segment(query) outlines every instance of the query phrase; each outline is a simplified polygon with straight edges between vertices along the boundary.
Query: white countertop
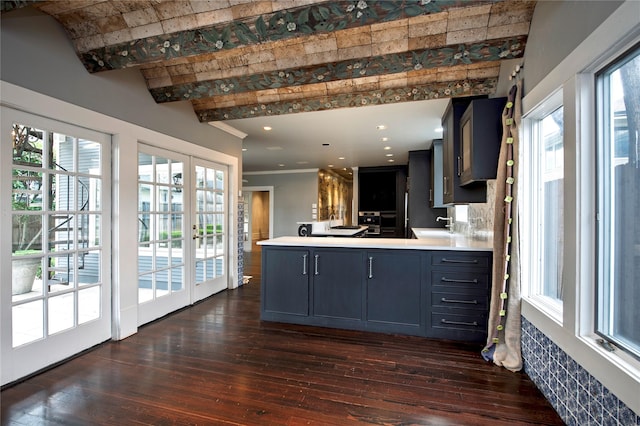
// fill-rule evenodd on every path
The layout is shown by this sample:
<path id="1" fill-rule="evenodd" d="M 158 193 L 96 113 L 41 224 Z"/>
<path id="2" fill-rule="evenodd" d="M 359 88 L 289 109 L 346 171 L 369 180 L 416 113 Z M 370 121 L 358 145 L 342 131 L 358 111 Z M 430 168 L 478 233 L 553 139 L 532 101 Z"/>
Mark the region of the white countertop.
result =
<path id="1" fill-rule="evenodd" d="M 298 246 L 358 248 L 403 249 L 426 250 L 449 250 L 472 251 L 493 251 L 493 243 L 491 238 L 473 238 L 458 234 L 452 234 L 441 229 L 419 228 L 412 228 L 417 239 L 385 238 L 359 238 L 337 237 L 328 238 L 324 237 L 306 237 L 286 236 L 258 242 L 257 245 L 272 246 Z"/>

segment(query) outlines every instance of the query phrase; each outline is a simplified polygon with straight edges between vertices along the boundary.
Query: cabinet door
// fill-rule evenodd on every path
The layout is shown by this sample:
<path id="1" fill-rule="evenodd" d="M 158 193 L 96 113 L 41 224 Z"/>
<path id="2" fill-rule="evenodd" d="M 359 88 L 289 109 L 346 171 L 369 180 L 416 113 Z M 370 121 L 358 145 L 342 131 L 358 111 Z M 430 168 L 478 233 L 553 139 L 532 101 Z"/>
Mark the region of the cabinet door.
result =
<path id="1" fill-rule="evenodd" d="M 367 253 L 367 314 L 366 318 L 368 322 L 385 323 L 389 325 L 388 331 L 406 331 L 407 326 L 414 328 L 419 328 L 421 323 L 421 283 L 422 257 L 420 252 L 395 250 L 393 251 L 371 251 Z"/>
<path id="2" fill-rule="evenodd" d="M 486 182 L 475 182 L 464 187 L 460 186 L 460 176 L 461 172 L 460 167 L 461 156 L 460 147 L 460 120 L 470 102 L 469 99 L 451 101 L 444 114 L 442 119 L 443 135 L 443 204 L 461 203 L 486 202 Z"/>
<path id="3" fill-rule="evenodd" d="M 312 252 L 311 269 L 313 276 L 313 316 L 342 319 L 362 319 L 363 293 L 363 284 L 364 272 L 362 267 L 363 252 L 359 250 L 343 250 L 317 249 Z"/>
<path id="4" fill-rule="evenodd" d="M 263 247 L 262 268 L 261 300 L 263 313 L 293 314 L 303 316 L 309 316 L 309 250 L 303 249 L 287 249 Z"/>

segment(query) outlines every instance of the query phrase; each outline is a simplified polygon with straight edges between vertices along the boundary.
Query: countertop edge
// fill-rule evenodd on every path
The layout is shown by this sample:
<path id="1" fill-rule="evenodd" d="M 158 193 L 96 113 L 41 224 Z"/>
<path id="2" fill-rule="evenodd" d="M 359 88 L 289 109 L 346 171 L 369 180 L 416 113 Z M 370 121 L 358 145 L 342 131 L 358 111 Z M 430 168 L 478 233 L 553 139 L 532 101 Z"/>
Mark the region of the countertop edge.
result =
<path id="1" fill-rule="evenodd" d="M 442 250 L 465 251 L 480 251 L 493 252 L 493 245 L 492 241 L 486 240 L 476 240 L 464 237 L 458 237 L 443 239 L 436 238 L 432 239 L 412 239 L 390 238 L 357 238 L 335 237 L 302 237 L 286 236 L 258 242 L 257 244 L 263 246 L 319 247 L 346 248 L 396 249 L 419 250 Z"/>

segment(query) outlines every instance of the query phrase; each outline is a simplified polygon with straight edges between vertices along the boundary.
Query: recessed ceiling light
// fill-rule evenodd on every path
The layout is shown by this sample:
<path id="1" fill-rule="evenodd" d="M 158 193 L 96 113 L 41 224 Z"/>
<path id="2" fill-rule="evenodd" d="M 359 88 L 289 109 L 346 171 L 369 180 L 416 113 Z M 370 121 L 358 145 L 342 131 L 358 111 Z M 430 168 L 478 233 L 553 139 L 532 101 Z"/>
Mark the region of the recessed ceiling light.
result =
<path id="1" fill-rule="evenodd" d="M 339 160 L 343 160 L 346 158 L 344 157 L 338 157 Z"/>
<path id="2" fill-rule="evenodd" d="M 394 159 L 393 159 L 386 160 L 390 163 L 394 162 Z"/>
<path id="3" fill-rule="evenodd" d="M 328 166 L 329 168 L 333 168 L 335 166 L 333 164 L 329 164 Z"/>
<path id="4" fill-rule="evenodd" d="M 377 125 L 376 128 L 378 130 L 382 130 L 386 129 L 386 125 Z"/>
<path id="5" fill-rule="evenodd" d="M 279 167 L 283 167 L 286 165 L 284 164 L 278 164 Z"/>
<path id="6" fill-rule="evenodd" d="M 384 137 L 380 139 L 382 140 L 381 141 L 385 142 L 389 140 L 389 139 L 388 137 Z"/>
<path id="7" fill-rule="evenodd" d="M 394 155 L 391 153 L 387 154 L 384 155 L 387 157 L 391 157 Z"/>
<path id="8" fill-rule="evenodd" d="M 308 161 L 299 161 L 295 163 L 301 165 L 308 164 Z"/>
<path id="9" fill-rule="evenodd" d="M 245 152 L 247 151 L 247 148 L 242 148 L 242 151 Z"/>
<path id="10" fill-rule="evenodd" d="M 263 130 L 267 131 L 271 131 L 272 129 L 273 128 L 269 126 L 265 126 L 264 125 Z"/>
<path id="11" fill-rule="evenodd" d="M 443 127 L 438 127 L 433 130 L 436 132 L 443 132 Z"/>
<path id="12" fill-rule="evenodd" d="M 384 150 L 389 150 L 392 148 L 390 146 L 386 146 L 385 145 Z"/>

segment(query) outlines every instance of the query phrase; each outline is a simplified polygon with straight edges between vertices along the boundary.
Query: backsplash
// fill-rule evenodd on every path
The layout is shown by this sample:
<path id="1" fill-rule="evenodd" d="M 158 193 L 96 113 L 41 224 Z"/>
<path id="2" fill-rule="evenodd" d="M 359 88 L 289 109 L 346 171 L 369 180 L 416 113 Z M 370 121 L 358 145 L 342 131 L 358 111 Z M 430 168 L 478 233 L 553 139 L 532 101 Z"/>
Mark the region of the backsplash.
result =
<path id="1" fill-rule="evenodd" d="M 521 342 L 524 370 L 544 395 L 567 425 L 640 426 L 640 416 L 629 408 L 578 363 L 569 356 L 550 339 L 522 316 L 522 335 Z"/>
<path id="2" fill-rule="evenodd" d="M 454 231 L 468 236 L 478 236 L 482 235 L 489 236 L 493 235 L 493 228 L 495 204 L 495 196 L 496 180 L 489 180 L 487 183 L 487 202 L 483 203 L 474 203 L 453 207 L 448 207 L 447 212 L 449 217 L 454 217 Z M 466 215 L 463 213 L 466 208 Z"/>

